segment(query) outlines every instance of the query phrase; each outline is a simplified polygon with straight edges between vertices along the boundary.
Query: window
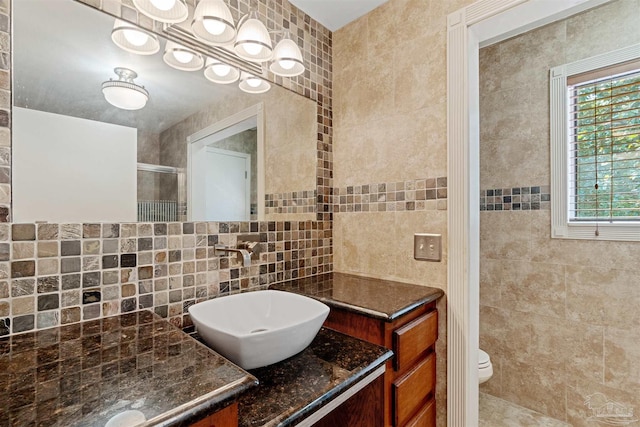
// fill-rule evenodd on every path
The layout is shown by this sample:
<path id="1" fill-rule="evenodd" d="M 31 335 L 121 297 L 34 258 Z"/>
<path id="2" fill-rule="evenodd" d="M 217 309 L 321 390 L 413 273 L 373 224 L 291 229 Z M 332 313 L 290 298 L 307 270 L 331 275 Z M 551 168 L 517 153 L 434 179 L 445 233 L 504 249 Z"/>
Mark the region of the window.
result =
<path id="1" fill-rule="evenodd" d="M 640 240 L 640 44 L 551 69 L 551 149 L 552 171 L 552 237 L 611 240 Z"/>

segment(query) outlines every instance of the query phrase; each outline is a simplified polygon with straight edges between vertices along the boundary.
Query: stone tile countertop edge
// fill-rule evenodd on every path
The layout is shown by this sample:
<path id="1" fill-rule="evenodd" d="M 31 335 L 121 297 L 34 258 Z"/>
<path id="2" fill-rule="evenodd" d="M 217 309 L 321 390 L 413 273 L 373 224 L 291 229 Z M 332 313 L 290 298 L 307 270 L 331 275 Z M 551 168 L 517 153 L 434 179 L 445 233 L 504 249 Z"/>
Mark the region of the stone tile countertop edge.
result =
<path id="1" fill-rule="evenodd" d="M 187 426 L 227 406 L 250 388 L 257 386 L 257 379 L 154 313 L 145 310 L 0 338 L 0 372 L 8 373 L 0 376 L 0 425 L 29 425 L 34 424 L 76 426 L 103 426 L 112 417 L 134 410 L 145 415 L 146 420 L 138 426 Z"/>
<path id="2" fill-rule="evenodd" d="M 337 398 L 385 364 L 393 355 L 392 350 L 322 327 L 312 344 L 300 353 L 276 364 L 248 371 L 259 380 L 260 385 L 239 397 L 239 427 L 286 427 L 296 425 Z"/>
<path id="3" fill-rule="evenodd" d="M 269 289 L 298 293 L 313 298 L 326 304 L 331 307 L 339 308 L 385 321 L 391 322 L 421 306 L 439 300 L 444 294 L 443 290 L 437 288 L 363 276 L 334 272 L 301 279 L 296 279 L 271 285 Z"/>

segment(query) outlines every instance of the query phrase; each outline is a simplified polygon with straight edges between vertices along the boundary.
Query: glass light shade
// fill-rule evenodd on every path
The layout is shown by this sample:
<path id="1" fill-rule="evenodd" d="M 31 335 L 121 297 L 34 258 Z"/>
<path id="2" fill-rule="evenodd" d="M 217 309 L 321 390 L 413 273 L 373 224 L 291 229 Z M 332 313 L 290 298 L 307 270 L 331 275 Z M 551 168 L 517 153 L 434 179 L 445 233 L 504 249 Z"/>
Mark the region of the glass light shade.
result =
<path id="1" fill-rule="evenodd" d="M 186 71 L 196 71 L 201 69 L 204 64 L 204 59 L 200 54 L 177 43 L 171 41 L 167 41 L 163 55 L 163 59 L 167 65 L 179 70 Z"/>
<path id="2" fill-rule="evenodd" d="M 157 8 L 164 11 L 170 10 L 175 4 L 176 0 L 151 0 L 151 3 Z"/>
<path id="3" fill-rule="evenodd" d="M 214 45 L 226 45 L 232 43 L 236 35 L 236 31 L 231 13 L 224 1 L 220 0 L 200 0 L 194 12 L 194 18 L 191 25 L 192 30 L 196 37 L 204 41 Z"/>
<path id="4" fill-rule="evenodd" d="M 265 62 L 271 59 L 273 50 L 270 36 L 265 26 L 257 18 L 257 14 L 255 11 L 246 16 L 239 27 L 234 45 L 234 49 L 237 55 L 243 59 L 255 62 Z"/>
<path id="5" fill-rule="evenodd" d="M 179 23 L 185 21 L 188 17 L 188 8 L 185 0 L 133 0 L 134 6 L 143 14 L 157 21 L 168 23 Z"/>
<path id="6" fill-rule="evenodd" d="M 303 73 L 305 69 L 302 58 L 302 55 L 298 46 L 294 41 L 290 39 L 287 32 L 284 37 L 276 46 L 273 52 L 273 62 L 270 66 L 270 70 L 277 75 L 287 77 L 297 76 Z"/>
<path id="7" fill-rule="evenodd" d="M 144 87 L 132 82 L 138 76 L 134 71 L 124 68 L 115 68 L 114 71 L 118 76 L 118 80 L 110 80 L 102 83 L 102 91 L 106 101 L 118 108 L 126 110 L 137 110 L 143 108 L 146 104 L 149 98 L 149 93 Z"/>
<path id="8" fill-rule="evenodd" d="M 220 84 L 227 84 L 232 83 L 238 80 L 240 75 L 238 69 L 211 58 L 207 58 L 204 73 L 205 76 L 209 81 Z"/>
<path id="9" fill-rule="evenodd" d="M 114 25 L 111 35 L 112 40 L 117 46 L 126 51 L 137 54 L 144 55 L 151 55 L 157 53 L 160 49 L 160 44 L 157 36 L 122 20 L 116 19 Z"/>
<path id="10" fill-rule="evenodd" d="M 271 85 L 266 81 L 260 78 L 255 76 L 248 73 L 242 72 L 239 87 L 243 92 L 257 94 L 264 93 L 270 90 Z"/>

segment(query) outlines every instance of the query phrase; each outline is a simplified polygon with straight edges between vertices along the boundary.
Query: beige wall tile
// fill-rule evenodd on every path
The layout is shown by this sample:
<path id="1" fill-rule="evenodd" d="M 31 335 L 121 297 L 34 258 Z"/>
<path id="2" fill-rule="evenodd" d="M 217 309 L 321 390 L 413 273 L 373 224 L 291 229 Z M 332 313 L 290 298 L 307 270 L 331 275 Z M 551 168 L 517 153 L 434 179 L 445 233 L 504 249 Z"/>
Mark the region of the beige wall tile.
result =
<path id="1" fill-rule="evenodd" d="M 496 307 L 500 305 L 501 295 L 501 282 L 503 265 L 502 261 L 490 259 L 480 259 L 480 306 L 491 306 Z"/>
<path id="2" fill-rule="evenodd" d="M 482 258 L 494 259 L 527 260 L 530 256 L 531 220 L 531 215 L 525 211 L 497 213 L 483 211 L 480 215 L 480 250 Z"/>
<path id="3" fill-rule="evenodd" d="M 566 413 L 565 402 L 565 384 L 567 379 L 564 370 L 564 365 L 560 363 L 528 364 L 511 360 L 504 360 L 502 371 L 502 398 L 522 406 L 532 409 L 560 420 L 564 419 Z"/>
<path id="4" fill-rule="evenodd" d="M 565 315 L 565 286 L 564 267 L 560 265 L 529 263 L 525 262 L 519 263 L 504 263 L 502 282 L 502 298 L 501 305 L 515 311 L 528 312 L 564 319 Z"/>
<path id="5" fill-rule="evenodd" d="M 626 329 L 619 329 L 608 327 L 605 331 L 605 354 L 604 385 L 629 392 L 640 397 L 640 366 L 638 362 L 640 359 L 640 333 L 637 328 L 632 330 Z M 639 397 L 636 403 L 640 403 Z"/>
<path id="6" fill-rule="evenodd" d="M 612 269 L 605 266 L 592 267 L 568 266 L 566 272 L 567 294 L 567 316 L 574 320 L 587 323 L 610 326 L 623 329 L 634 329 L 640 327 L 640 312 L 637 307 L 640 300 L 640 289 L 638 285 L 638 272 Z"/>

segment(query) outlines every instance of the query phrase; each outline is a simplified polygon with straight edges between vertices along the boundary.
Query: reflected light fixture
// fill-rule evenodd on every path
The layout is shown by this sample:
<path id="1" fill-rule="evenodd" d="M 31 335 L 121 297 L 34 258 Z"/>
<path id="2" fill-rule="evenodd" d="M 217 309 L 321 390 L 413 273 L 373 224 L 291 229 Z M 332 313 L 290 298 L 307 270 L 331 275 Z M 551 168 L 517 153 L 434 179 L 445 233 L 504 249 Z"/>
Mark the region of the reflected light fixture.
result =
<path id="1" fill-rule="evenodd" d="M 305 70 L 301 52 L 297 44 L 292 39 L 289 31 L 285 29 L 282 39 L 276 46 L 273 52 L 273 61 L 269 68 L 274 74 L 285 77 L 292 77 L 302 74 Z"/>
<path id="2" fill-rule="evenodd" d="M 204 64 L 204 59 L 200 54 L 177 43 L 171 41 L 167 41 L 164 52 L 163 59 L 168 65 L 176 69 L 184 71 L 196 71 L 201 69 Z"/>
<path id="3" fill-rule="evenodd" d="M 238 80 L 240 75 L 238 69 L 213 58 L 207 58 L 204 73 L 205 76 L 209 81 L 220 84 L 227 84 L 232 83 Z"/>
<path id="4" fill-rule="evenodd" d="M 246 72 L 242 72 L 239 85 L 239 88 L 243 91 L 247 93 L 257 94 L 266 92 L 270 89 L 271 85 L 266 81 L 260 78 Z"/>
<path id="5" fill-rule="evenodd" d="M 196 37 L 214 45 L 226 45 L 232 43 L 236 35 L 236 29 L 233 22 L 233 18 L 229 9 L 223 0 L 200 0 L 195 10 L 191 28 Z"/>
<path id="6" fill-rule="evenodd" d="M 116 19 L 114 25 L 111 35 L 112 40 L 117 46 L 126 51 L 137 54 L 144 55 L 152 55 L 159 51 L 160 45 L 158 37 L 154 34 L 119 19 Z"/>
<path id="7" fill-rule="evenodd" d="M 241 19 L 238 28 L 236 39 L 234 46 L 235 53 L 241 58 L 249 61 L 258 62 L 265 62 L 271 59 L 273 50 L 270 35 L 266 28 L 259 19 L 256 11 L 252 11 Z"/>
<path id="8" fill-rule="evenodd" d="M 149 93 L 144 87 L 137 84 L 133 81 L 137 76 L 134 71 L 126 68 L 119 67 L 114 69 L 115 74 L 118 75 L 118 80 L 110 80 L 102 83 L 102 92 L 107 102 L 118 108 L 126 110 L 137 110 L 143 108 L 146 104 L 149 98 Z"/>
<path id="9" fill-rule="evenodd" d="M 188 8 L 185 0 L 133 0 L 134 6 L 143 14 L 155 20 L 166 23 L 179 23 L 185 21 L 188 17 Z"/>

